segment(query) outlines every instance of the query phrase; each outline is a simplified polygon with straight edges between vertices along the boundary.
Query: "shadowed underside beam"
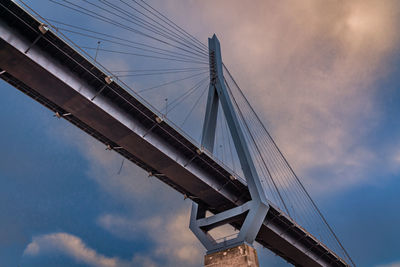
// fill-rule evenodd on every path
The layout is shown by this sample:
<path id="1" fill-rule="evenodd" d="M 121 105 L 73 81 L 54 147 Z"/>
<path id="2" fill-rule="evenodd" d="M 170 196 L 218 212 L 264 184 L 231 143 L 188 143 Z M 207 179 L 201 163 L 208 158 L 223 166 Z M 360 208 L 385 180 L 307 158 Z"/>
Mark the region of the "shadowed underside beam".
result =
<path id="1" fill-rule="evenodd" d="M 147 171 L 175 189 L 215 213 L 221 212 L 238 206 L 251 199 L 245 182 L 238 179 L 234 180 L 230 179 L 231 173 L 217 163 L 206 152 L 199 154 L 197 146 L 168 122 L 157 120 L 159 113 L 133 96 L 119 84 L 113 82 L 109 85 L 104 80 L 108 76 L 56 35 L 49 30 L 33 45 L 34 40 L 41 34 L 38 28 L 40 23 L 25 11 L 11 1 L 0 1 L 0 73 L 4 70 L 0 77 L 35 100 L 58 114 L 70 114 L 63 117 L 78 127 Z M 289 262 L 299 266 L 347 266 L 336 255 L 272 204 L 256 240 Z M 243 222 L 239 220 L 231 224 L 238 229 Z"/>

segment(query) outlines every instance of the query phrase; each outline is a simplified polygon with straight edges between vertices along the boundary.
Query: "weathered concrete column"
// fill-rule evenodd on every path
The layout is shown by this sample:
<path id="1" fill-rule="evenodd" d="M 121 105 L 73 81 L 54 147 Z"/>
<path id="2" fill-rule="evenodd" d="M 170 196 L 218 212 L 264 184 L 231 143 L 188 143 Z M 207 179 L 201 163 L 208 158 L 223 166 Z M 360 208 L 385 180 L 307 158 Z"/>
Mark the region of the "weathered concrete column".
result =
<path id="1" fill-rule="evenodd" d="M 257 255 L 256 250 L 252 247 L 246 244 L 241 244 L 241 245 L 234 247 L 221 251 L 215 253 L 209 254 L 205 256 L 205 267 L 259 267 L 259 264 Z"/>

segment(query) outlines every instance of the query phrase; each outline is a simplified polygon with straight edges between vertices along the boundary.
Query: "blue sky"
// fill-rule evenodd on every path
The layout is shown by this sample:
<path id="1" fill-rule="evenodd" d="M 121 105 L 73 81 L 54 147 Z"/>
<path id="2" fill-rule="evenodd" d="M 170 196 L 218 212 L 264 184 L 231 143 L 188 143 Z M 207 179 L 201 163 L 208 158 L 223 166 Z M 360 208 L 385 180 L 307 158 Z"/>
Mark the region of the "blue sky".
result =
<path id="1" fill-rule="evenodd" d="M 306 6 L 300 1 L 290 5 L 284 2 L 261 1 L 245 7 L 239 0 L 229 5 L 224 1 L 216 2 L 211 10 L 212 1 L 189 1 L 178 5 L 173 1 L 151 1 L 153 5 L 203 40 L 216 31 L 220 37 L 225 61 L 284 152 L 297 171 L 358 266 L 400 266 L 400 215 L 398 211 L 400 206 L 400 121 L 399 63 L 398 4 L 394 1 L 350 1 L 345 4 L 332 1 L 324 7 L 313 0 Z M 0 136 L 2 150 L 0 164 L 0 266 L 201 266 L 204 250 L 188 229 L 190 202 L 174 191 L 132 164 L 125 162 L 122 171 L 118 174 L 122 158 L 62 119 L 55 118 L 51 112 L 7 84 L 1 81 L 0 118 L 2 129 Z M 284 262 L 265 249 L 258 248 L 261 266 L 288 266 Z M 53 10 L 47 1 L 37 1 L 34 6 L 43 13 L 62 12 Z M 124 67 L 128 64 L 119 60 L 111 64 Z M 243 18 L 240 23 L 236 19 L 239 15 Z"/>

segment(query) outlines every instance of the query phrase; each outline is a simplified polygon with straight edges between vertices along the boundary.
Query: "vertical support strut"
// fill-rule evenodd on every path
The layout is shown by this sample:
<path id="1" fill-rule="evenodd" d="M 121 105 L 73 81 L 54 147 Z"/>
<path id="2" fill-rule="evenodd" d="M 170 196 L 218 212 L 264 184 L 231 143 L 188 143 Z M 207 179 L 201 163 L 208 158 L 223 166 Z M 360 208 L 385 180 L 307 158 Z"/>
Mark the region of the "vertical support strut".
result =
<path id="1" fill-rule="evenodd" d="M 212 152 L 214 147 L 215 136 L 217 117 L 217 115 L 219 103 L 218 95 L 212 84 L 210 82 L 206 109 L 201 142 L 201 145 L 209 151 Z"/>
<path id="2" fill-rule="evenodd" d="M 220 102 L 237 152 L 241 167 L 246 179 L 252 200 L 242 205 L 206 218 L 205 217 L 205 208 L 193 202 L 190 223 L 190 228 L 210 253 L 238 245 L 244 243 L 252 244 L 256 237 L 268 211 L 269 206 L 259 178 L 244 135 L 225 84 L 223 76 L 221 51 L 219 41 L 214 33 L 213 37 L 208 39 L 209 48 L 210 82 L 206 110 L 203 128 L 201 146 L 213 153 L 214 146 L 218 107 Z M 212 229 L 222 225 L 234 222 L 242 219 L 242 224 L 238 237 L 219 243 L 211 237 L 208 232 Z"/>

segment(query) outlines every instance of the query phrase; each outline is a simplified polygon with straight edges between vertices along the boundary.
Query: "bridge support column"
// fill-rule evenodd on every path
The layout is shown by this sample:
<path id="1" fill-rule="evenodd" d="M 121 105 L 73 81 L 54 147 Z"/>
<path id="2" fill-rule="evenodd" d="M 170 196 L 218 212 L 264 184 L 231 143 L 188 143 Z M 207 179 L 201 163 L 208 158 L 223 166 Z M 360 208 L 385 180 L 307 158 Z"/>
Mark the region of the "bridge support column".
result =
<path id="1" fill-rule="evenodd" d="M 217 252 L 211 254 L 205 255 L 204 260 L 204 266 L 207 267 L 259 267 L 259 264 L 256 250 L 252 247 L 244 243 L 243 244 L 230 248 Z"/>
<path id="2" fill-rule="evenodd" d="M 190 224 L 190 228 L 207 250 L 209 254 L 205 257 L 205 266 L 258 266 L 257 256 L 254 249 L 244 244 L 253 244 L 265 219 L 269 209 L 269 204 L 255 166 L 248 145 L 247 141 L 238 117 L 237 116 L 235 107 L 231 99 L 231 93 L 226 83 L 223 73 L 223 66 L 219 39 L 214 35 L 209 41 L 210 81 L 202 137 L 202 147 L 212 153 L 215 141 L 215 134 L 219 103 L 221 104 L 234 145 L 236 149 L 241 168 L 246 179 L 251 199 L 244 201 L 240 199 L 234 200 L 236 206 L 221 212 L 212 212 L 213 216 L 206 216 L 207 207 L 203 204 L 198 204 L 193 202 Z M 212 237 L 209 232 L 217 227 L 230 224 L 240 231 L 235 238 L 219 242 Z M 249 265 L 249 261 L 255 263 Z"/>

